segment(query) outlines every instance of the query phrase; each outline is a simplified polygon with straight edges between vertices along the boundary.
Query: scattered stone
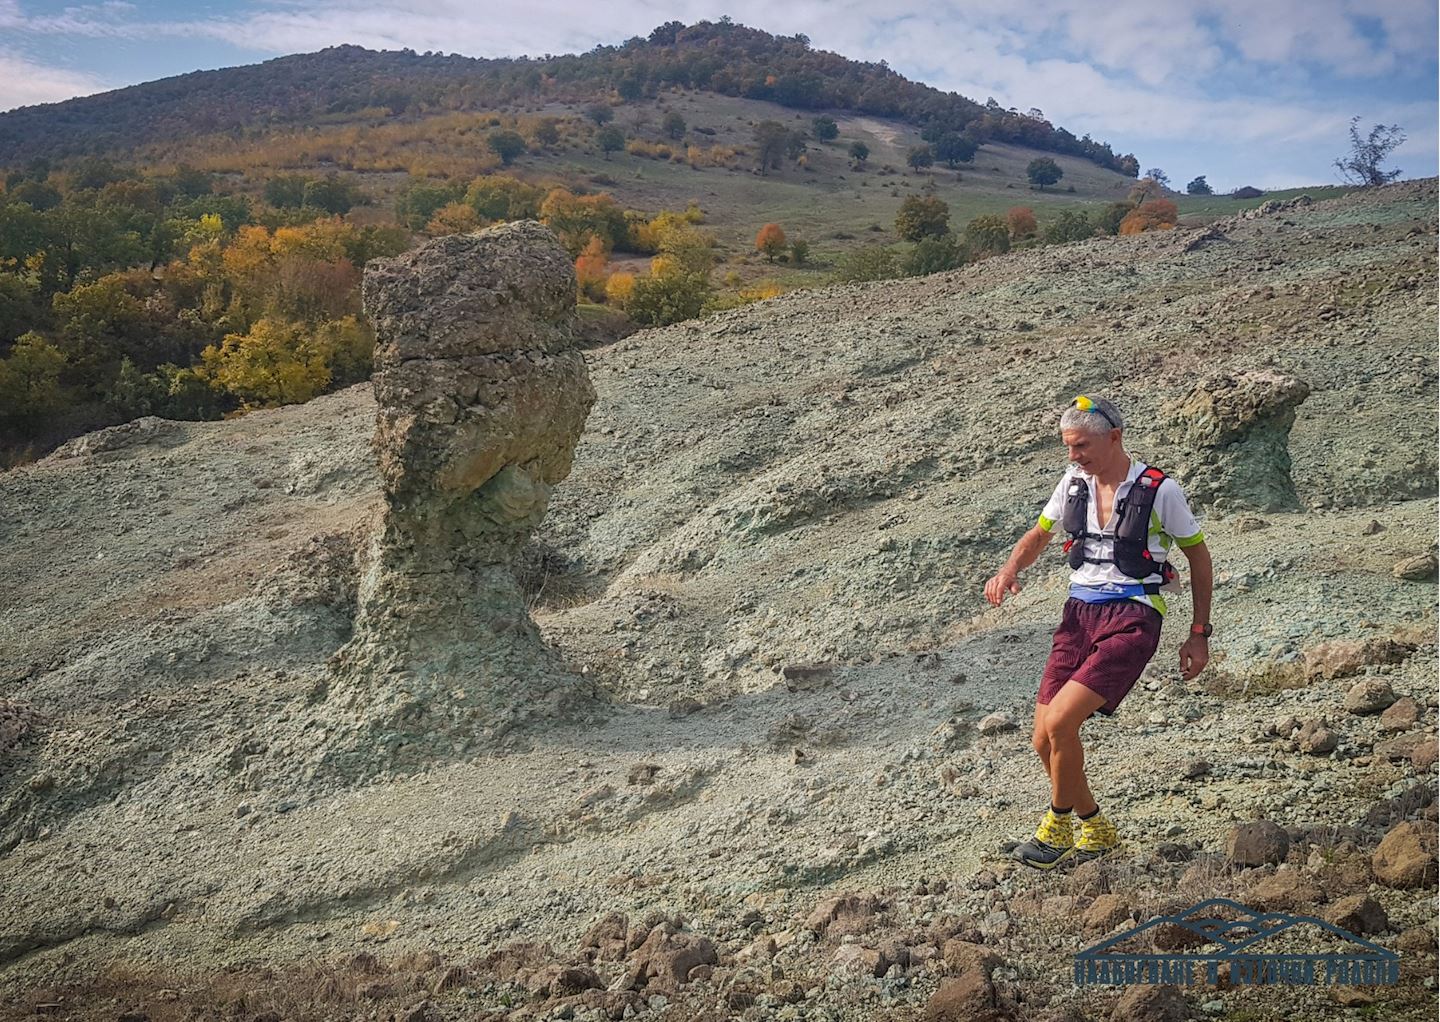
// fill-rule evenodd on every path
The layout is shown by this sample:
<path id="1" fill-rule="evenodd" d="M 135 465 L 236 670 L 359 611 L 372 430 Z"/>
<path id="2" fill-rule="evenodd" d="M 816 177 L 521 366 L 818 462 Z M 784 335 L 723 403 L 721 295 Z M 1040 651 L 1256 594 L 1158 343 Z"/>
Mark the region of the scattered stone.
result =
<path id="1" fill-rule="evenodd" d="M 1142 984 L 1128 987 L 1115 1004 L 1110 1017 L 1117 1022 L 1186 1022 L 1193 1017 L 1188 1003 L 1175 987 L 1166 985 Z"/>
<path id="2" fill-rule="evenodd" d="M 1132 918 L 1132 910 L 1127 900 L 1117 894 L 1109 893 L 1097 896 L 1083 915 L 1083 925 L 1087 931 L 1094 933 L 1107 933 Z"/>
<path id="3" fill-rule="evenodd" d="M 1440 755 L 1440 743 L 1433 734 L 1429 734 L 1411 753 L 1411 761 L 1416 770 L 1425 773 L 1429 772 L 1435 765 Z"/>
<path id="4" fill-rule="evenodd" d="M 1376 519 L 1372 519 L 1361 531 L 1361 535 L 1370 536 L 1378 534 L 1384 531 L 1386 527 Z"/>
<path id="5" fill-rule="evenodd" d="M 1227 838 L 1226 853 L 1231 867 L 1250 867 L 1282 862 L 1289 851 L 1289 838 L 1283 828 L 1268 820 L 1233 825 Z"/>
<path id="6" fill-rule="evenodd" d="M 671 702 L 668 707 L 668 716 L 673 719 L 680 719 L 688 716 L 703 709 L 703 705 L 699 700 L 692 697 L 685 697 Z"/>
<path id="7" fill-rule="evenodd" d="M 695 934 L 675 931 L 669 923 L 655 926 L 645 941 L 633 954 L 631 969 L 639 985 L 651 989 L 672 991 L 688 982 L 691 971 L 697 966 L 718 964 L 718 956 L 710 938 Z"/>
<path id="8" fill-rule="evenodd" d="M 1389 929 L 1389 920 L 1383 907 L 1368 894 L 1356 894 L 1341 899 L 1327 908 L 1323 916 L 1326 921 L 1352 933 L 1360 935 L 1380 933 Z"/>
<path id="9" fill-rule="evenodd" d="M 1432 739 L 1426 734 L 1415 733 L 1392 738 L 1375 744 L 1373 750 L 1376 757 L 1387 760 L 1396 761 L 1413 760 L 1414 754 Z"/>
<path id="10" fill-rule="evenodd" d="M 1375 638 L 1364 640 L 1336 640 L 1318 644 L 1305 651 L 1302 658 L 1304 676 L 1307 681 L 1345 677 L 1361 673 L 1366 666 L 1400 663 L 1414 651 L 1414 646 L 1386 638 Z"/>
<path id="11" fill-rule="evenodd" d="M 628 919 L 625 914 L 617 911 L 607 914 L 590 927 L 580 939 L 580 949 L 590 951 L 597 960 L 604 961 L 615 961 L 624 958 L 627 952 Z"/>
<path id="12" fill-rule="evenodd" d="M 846 893 L 822 900 L 807 918 L 803 927 L 821 936 L 837 936 L 863 933 L 871 927 L 881 907 L 879 899 L 873 894 Z"/>
<path id="13" fill-rule="evenodd" d="M 1380 719 L 1380 730 L 1388 732 L 1405 732 L 1415 727 L 1419 718 L 1419 708 L 1415 698 L 1403 695 L 1382 712 Z"/>
<path id="14" fill-rule="evenodd" d="M 647 762 L 635 763 L 630 769 L 627 778 L 628 785 L 649 785 L 661 768 L 658 764 Z"/>
<path id="15" fill-rule="evenodd" d="M 988 972 L 975 968 L 969 968 L 955 976 L 942 979 L 938 988 L 927 1002 L 924 1016 L 927 1022 L 999 1022 L 1006 1017 L 998 1007 L 996 991 Z"/>
<path id="16" fill-rule="evenodd" d="M 1211 763 L 1203 759 L 1188 761 L 1183 770 L 1183 778 L 1193 780 L 1210 774 L 1212 767 Z"/>
<path id="17" fill-rule="evenodd" d="M 991 735 L 1013 731 L 1017 729 L 1018 725 L 1010 714 L 1003 712 L 996 712 L 988 715 L 980 721 L 978 728 L 982 735 Z"/>
<path id="18" fill-rule="evenodd" d="M 1378 880 L 1387 886 L 1395 888 L 1410 888 L 1435 884 L 1437 877 L 1437 841 L 1434 827 L 1407 821 L 1397 824 L 1387 833 L 1371 856 L 1371 865 Z"/>
<path id="19" fill-rule="evenodd" d="M 1374 1003 L 1375 999 L 1373 994 L 1363 988 L 1346 986 L 1331 986 L 1329 990 L 1331 998 L 1342 1007 L 1351 1008 L 1359 1008 L 1368 1006 Z"/>
<path id="20" fill-rule="evenodd" d="M 1440 563 L 1435 552 L 1431 551 L 1426 553 L 1403 559 L 1395 564 L 1393 572 L 1395 577 L 1399 579 L 1413 581 L 1436 581 L 1438 572 L 1440 572 Z"/>
<path id="21" fill-rule="evenodd" d="M 1302 724 L 1294 739 L 1296 747 L 1302 752 L 1314 755 L 1322 755 L 1330 753 L 1338 746 L 1340 739 L 1339 733 L 1329 728 L 1324 721 L 1309 720 Z"/>
<path id="22" fill-rule="evenodd" d="M 1240 514 L 1234 520 L 1233 527 L 1236 532 L 1242 534 L 1262 530 L 1269 527 L 1269 522 L 1260 516 L 1251 514 Z"/>
<path id="23" fill-rule="evenodd" d="M 1396 701 L 1396 697 L 1388 681 L 1376 678 L 1367 678 L 1357 683 L 1347 692 L 1344 703 L 1345 709 L 1353 714 L 1364 715 L 1378 713 L 1387 708 Z"/>
<path id="24" fill-rule="evenodd" d="M 780 671 L 789 692 L 812 691 L 822 688 L 833 678 L 834 668 L 830 665 L 786 665 Z"/>
<path id="25" fill-rule="evenodd" d="M 831 966 L 838 972 L 847 972 L 876 977 L 883 977 L 890 964 L 878 949 L 865 947 L 859 944 L 844 944 L 837 949 L 831 960 Z"/>

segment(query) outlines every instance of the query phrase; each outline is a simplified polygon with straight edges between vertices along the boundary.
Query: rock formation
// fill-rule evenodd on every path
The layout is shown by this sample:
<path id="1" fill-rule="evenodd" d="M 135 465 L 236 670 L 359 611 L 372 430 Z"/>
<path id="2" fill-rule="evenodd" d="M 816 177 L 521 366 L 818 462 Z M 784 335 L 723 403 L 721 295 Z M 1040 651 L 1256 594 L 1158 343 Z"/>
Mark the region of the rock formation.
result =
<path id="1" fill-rule="evenodd" d="M 363 554 L 355 635 L 335 657 L 328 701 L 367 733 L 361 744 L 390 764 L 433 752 L 462 751 L 477 739 L 498 737 L 528 714 L 560 711 L 575 683 L 544 646 L 527 612 L 514 571 L 515 558 L 543 516 L 553 487 L 569 474 L 575 447 L 595 397 L 581 353 L 570 340 L 576 282 L 570 259 L 547 228 L 528 220 L 472 234 L 441 237 L 395 259 L 378 261 L 366 268 L 363 302 L 376 331 L 374 386 L 378 405 L 375 444 L 385 499 Z"/>
<path id="2" fill-rule="evenodd" d="M 1222 510 L 1245 509 L 1275 511 L 1299 508 L 1300 504 L 1293 484 L 1288 443 L 1297 408 L 1310 394 L 1310 386 L 1302 380 L 1270 371 L 1256 370 L 1214 376 L 1204 379 L 1171 410 L 1179 447 L 1185 452 L 1184 463 L 1176 471 L 1193 503 Z"/>

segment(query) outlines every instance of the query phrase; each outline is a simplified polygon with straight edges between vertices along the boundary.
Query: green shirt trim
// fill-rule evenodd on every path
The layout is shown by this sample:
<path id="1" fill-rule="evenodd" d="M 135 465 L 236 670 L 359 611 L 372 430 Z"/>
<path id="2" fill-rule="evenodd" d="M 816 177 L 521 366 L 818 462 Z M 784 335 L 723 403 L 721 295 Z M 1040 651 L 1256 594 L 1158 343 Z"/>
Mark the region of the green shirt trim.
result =
<path id="1" fill-rule="evenodd" d="M 1204 542 L 1205 538 L 1203 532 L 1198 532 L 1192 536 L 1181 538 L 1177 537 L 1176 542 L 1179 547 L 1183 549 L 1191 547 Z"/>
<path id="2" fill-rule="evenodd" d="M 1048 518 L 1042 514 L 1038 518 L 1037 524 L 1042 531 L 1050 532 L 1056 523 L 1055 520 Z"/>

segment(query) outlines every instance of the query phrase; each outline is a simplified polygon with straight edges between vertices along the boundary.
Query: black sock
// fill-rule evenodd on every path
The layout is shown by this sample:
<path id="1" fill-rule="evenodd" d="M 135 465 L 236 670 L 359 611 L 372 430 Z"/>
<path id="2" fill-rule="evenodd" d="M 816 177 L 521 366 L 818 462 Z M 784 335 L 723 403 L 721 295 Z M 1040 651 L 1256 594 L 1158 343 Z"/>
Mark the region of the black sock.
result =
<path id="1" fill-rule="evenodd" d="M 1099 813 L 1100 809 L 1097 803 L 1095 808 L 1086 814 L 1079 814 L 1078 817 L 1081 820 L 1087 820 Z"/>
<path id="2" fill-rule="evenodd" d="M 1070 813 L 1073 807 L 1061 808 L 1055 807 L 1052 802 L 1050 807 L 1051 811 L 1058 815 L 1066 815 Z"/>

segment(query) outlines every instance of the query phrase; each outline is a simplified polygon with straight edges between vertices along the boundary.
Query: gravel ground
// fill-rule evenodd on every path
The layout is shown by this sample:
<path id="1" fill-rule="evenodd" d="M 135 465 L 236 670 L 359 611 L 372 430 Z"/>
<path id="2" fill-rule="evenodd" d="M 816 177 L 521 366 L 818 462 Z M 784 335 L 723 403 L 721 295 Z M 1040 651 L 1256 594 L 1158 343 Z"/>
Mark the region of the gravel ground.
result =
<path id="1" fill-rule="evenodd" d="M 560 961 L 603 914 L 676 919 L 718 950 L 713 975 L 637 999 L 627 1017 L 919 1018 L 945 971 L 919 951 L 965 934 L 999 952 L 997 1007 L 1018 1017 L 1099 1017 L 1116 996 L 1073 989 L 1068 956 L 1098 937 L 1078 921 L 1100 893 L 1119 893 L 1137 920 L 1174 899 L 1246 891 L 1275 868 L 1236 872 L 1224 855 L 1232 826 L 1262 815 L 1296 831 L 1291 864 L 1377 898 L 1390 917 L 1377 941 L 1416 944 L 1401 990 L 1376 994 L 1388 1017 L 1434 1017 L 1434 885 L 1389 887 L 1357 865 L 1384 829 L 1337 837 L 1435 773 L 1377 743 L 1435 735 L 1435 578 L 1397 579 L 1396 562 L 1433 552 L 1436 514 L 1435 181 L 1239 217 L 1211 228 L 1032 250 L 930 278 L 808 292 L 630 338 L 587 354 L 600 401 L 523 569 L 544 635 L 614 700 L 593 722 L 524 733 L 511 749 L 356 788 L 309 784 L 295 767 L 331 653 L 350 636 L 354 548 L 380 497 L 369 446 L 375 405 L 366 387 L 217 424 L 142 421 L 79 439 L 40 463 L 0 476 L 0 726 L 12 747 L 0 759 L 0 989 L 22 1017 L 55 987 L 131 969 L 130 999 L 158 1019 L 154 982 L 188 991 L 225 969 L 294 969 L 373 952 L 401 1010 L 436 988 L 449 963 L 471 962 L 518 939 L 550 943 Z M 1034 688 L 1063 595 L 1064 573 L 1048 555 L 1016 600 L 991 610 L 979 589 L 1044 501 L 1063 466 L 1055 409 L 1082 390 L 1110 393 L 1132 419 L 1132 450 L 1166 465 L 1169 408 L 1208 372 L 1271 367 L 1309 382 L 1289 445 L 1302 511 L 1203 517 L 1219 571 L 1213 667 L 1182 685 L 1174 657 L 1190 608 L 1178 598 L 1157 659 L 1118 716 L 1086 728 L 1093 783 L 1127 843 L 1109 870 L 1045 877 L 1013 874 L 1002 849 L 1031 831 L 1047 794 L 1028 742 Z M 608 1009 L 529 994 L 494 961 L 426 1001 L 432 1016 L 581 1017 Z M 1191 996 L 1193 1009 L 1231 1018 L 1350 1012 L 1320 990 L 1235 990 Z M 1397 731 L 1343 706 L 1352 685 L 1369 678 L 1415 700 L 1415 718 Z M 819 901 L 845 890 L 874 895 L 857 933 L 803 926 Z M 1319 756 L 1294 749 L 1284 719 L 1326 721 L 1337 742 Z M 876 977 L 854 963 L 888 940 L 912 950 Z M 1404 808 L 1433 832 L 1433 805 Z"/>

